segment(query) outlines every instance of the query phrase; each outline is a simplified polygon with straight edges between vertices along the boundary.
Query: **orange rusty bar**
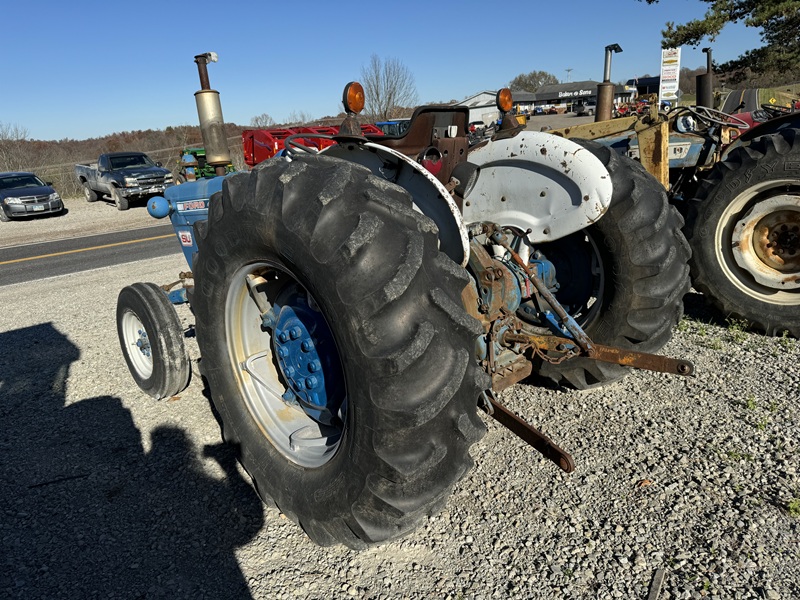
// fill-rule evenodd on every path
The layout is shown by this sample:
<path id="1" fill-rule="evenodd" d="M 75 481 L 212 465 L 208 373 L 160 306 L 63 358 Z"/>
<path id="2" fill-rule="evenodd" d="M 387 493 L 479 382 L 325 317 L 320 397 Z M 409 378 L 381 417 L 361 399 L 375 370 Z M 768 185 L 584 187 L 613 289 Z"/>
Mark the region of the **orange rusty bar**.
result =
<path id="1" fill-rule="evenodd" d="M 592 353 L 588 356 L 582 352 L 577 343 L 573 340 L 556 336 L 527 334 L 506 333 L 503 337 L 503 343 L 514 343 L 531 344 L 542 350 L 548 350 L 567 354 L 571 352 L 578 356 L 582 355 L 587 358 L 635 368 L 684 376 L 694 375 L 695 369 L 692 362 L 663 356 L 603 345 L 592 342 Z"/>

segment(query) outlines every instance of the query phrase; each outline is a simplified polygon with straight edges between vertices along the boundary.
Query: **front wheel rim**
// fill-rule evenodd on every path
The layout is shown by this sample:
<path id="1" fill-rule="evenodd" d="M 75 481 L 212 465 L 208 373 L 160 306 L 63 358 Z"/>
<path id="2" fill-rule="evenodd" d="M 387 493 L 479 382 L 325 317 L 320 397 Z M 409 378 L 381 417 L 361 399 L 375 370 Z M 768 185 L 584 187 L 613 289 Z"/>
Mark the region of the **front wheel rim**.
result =
<path id="1" fill-rule="evenodd" d="M 321 375 L 318 364 L 311 361 L 302 364 L 310 371 L 302 375 L 287 374 L 290 368 L 285 352 L 294 339 L 300 346 L 303 336 L 281 335 L 275 309 L 279 309 L 287 296 L 296 291 L 307 295 L 309 306 L 317 308 L 313 296 L 285 269 L 267 262 L 259 262 L 240 267 L 231 280 L 226 298 L 225 321 L 228 354 L 244 404 L 261 433 L 284 457 L 300 467 L 318 468 L 330 461 L 340 446 L 347 423 L 347 397 L 338 354 L 335 350 L 335 365 L 330 368 L 338 371 L 339 381 L 330 384 L 335 401 L 330 401 L 335 415 L 332 420 L 311 417 L 319 415 L 306 404 L 304 408 L 295 394 L 304 383 Z"/>
<path id="2" fill-rule="evenodd" d="M 149 379 L 153 373 L 153 352 L 149 337 L 142 322 L 136 314 L 131 311 L 126 311 L 123 315 L 121 320 L 122 338 L 132 365 L 139 377 L 144 380 Z"/>

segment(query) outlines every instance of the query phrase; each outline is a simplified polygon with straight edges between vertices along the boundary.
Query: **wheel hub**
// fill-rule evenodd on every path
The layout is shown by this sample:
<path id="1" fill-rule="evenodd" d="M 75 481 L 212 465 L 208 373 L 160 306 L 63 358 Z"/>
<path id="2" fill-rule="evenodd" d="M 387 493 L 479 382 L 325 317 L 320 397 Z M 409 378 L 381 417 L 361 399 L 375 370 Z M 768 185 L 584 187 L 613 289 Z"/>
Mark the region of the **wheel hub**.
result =
<path id="1" fill-rule="evenodd" d="M 800 289 L 800 197 L 793 195 L 780 195 L 758 203 L 754 206 L 736 223 L 732 238 L 734 260 L 738 265 L 749 272 L 758 283 L 777 290 Z"/>
<path id="2" fill-rule="evenodd" d="M 149 357 L 151 356 L 151 347 L 147 333 L 142 329 L 138 329 L 138 338 L 136 342 L 136 345 L 139 350 L 144 356 Z"/>
<path id="3" fill-rule="evenodd" d="M 300 405 L 311 418 L 324 425 L 337 425 L 340 421 L 338 414 L 344 395 L 342 380 L 337 368 L 340 363 L 332 336 L 321 313 L 312 309 L 302 295 L 294 294 L 281 306 L 273 306 L 265 320 L 274 323 L 272 337 L 274 353 L 288 389 L 282 397 L 287 403 Z"/>

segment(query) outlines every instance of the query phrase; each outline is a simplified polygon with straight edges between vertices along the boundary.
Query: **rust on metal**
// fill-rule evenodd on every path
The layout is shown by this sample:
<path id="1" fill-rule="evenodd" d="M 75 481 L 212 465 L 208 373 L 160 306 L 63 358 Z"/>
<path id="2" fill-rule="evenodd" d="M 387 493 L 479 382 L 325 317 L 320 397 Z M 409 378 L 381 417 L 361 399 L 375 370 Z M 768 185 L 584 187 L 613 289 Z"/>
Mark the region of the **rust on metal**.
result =
<path id="1" fill-rule="evenodd" d="M 495 224 L 484 224 L 492 241 L 501 246 L 509 253 L 512 258 L 522 269 L 539 294 L 558 316 L 560 321 L 575 338 L 580 346 L 590 357 L 593 353 L 593 343 L 586 334 L 567 313 L 552 293 L 536 274 L 530 269 L 526 263 L 510 245 L 504 233 L 496 228 Z"/>
<path id="2" fill-rule="evenodd" d="M 532 371 L 532 363 L 523 356 L 520 355 L 516 360 L 508 365 L 500 367 L 495 367 L 495 371 L 491 373 L 492 379 L 492 389 L 497 392 L 501 391 L 521 381 L 530 375 Z"/>
<path id="3" fill-rule="evenodd" d="M 757 254 L 766 265 L 778 271 L 796 273 L 800 268 L 800 212 L 785 210 L 771 213 L 760 221 L 754 232 L 754 247 Z"/>
<path id="4" fill-rule="evenodd" d="M 575 470 L 575 464 L 571 455 L 557 445 L 546 435 L 520 418 L 497 401 L 491 392 L 487 394 L 490 402 L 491 412 L 487 407 L 483 409 L 497 421 L 561 468 L 565 472 L 570 473 Z"/>
<path id="5" fill-rule="evenodd" d="M 693 363 L 686 360 L 678 359 L 593 343 L 593 354 L 587 358 L 635 368 L 684 376 L 692 376 L 696 372 Z M 528 343 L 541 351 L 545 351 L 577 355 L 578 346 L 574 340 L 550 335 L 508 333 L 503 336 L 503 341 L 511 343 Z"/>
<path id="6" fill-rule="evenodd" d="M 633 129 L 634 125 L 638 120 L 638 116 L 620 118 L 609 121 L 602 121 L 572 126 L 562 129 L 549 130 L 548 133 L 569 139 L 570 138 L 595 139 L 625 132 Z"/>
<path id="7" fill-rule="evenodd" d="M 640 161 L 647 171 L 651 174 L 667 189 L 669 188 L 669 161 L 668 157 L 669 141 L 669 122 L 665 120 L 657 124 L 637 131 Z"/>
<path id="8" fill-rule="evenodd" d="M 201 90 L 211 90 L 210 85 L 207 65 L 210 58 L 210 52 L 194 56 L 196 64 L 197 64 Z"/>

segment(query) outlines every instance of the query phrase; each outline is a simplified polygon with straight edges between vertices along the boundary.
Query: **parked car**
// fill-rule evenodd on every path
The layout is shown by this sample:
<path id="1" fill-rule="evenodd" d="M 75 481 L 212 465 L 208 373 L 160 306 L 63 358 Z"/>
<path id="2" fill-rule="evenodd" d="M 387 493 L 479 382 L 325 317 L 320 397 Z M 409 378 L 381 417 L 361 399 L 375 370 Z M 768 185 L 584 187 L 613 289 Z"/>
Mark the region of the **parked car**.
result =
<path id="1" fill-rule="evenodd" d="M 60 213 L 64 210 L 63 200 L 49 182 L 44 182 L 33 173 L 25 172 L 7 172 L 0 174 L 0 221 L 8 221 L 12 218 L 33 216 L 38 215 Z"/>
<path id="2" fill-rule="evenodd" d="M 575 110 L 576 116 L 591 116 L 595 115 L 597 108 L 596 102 L 591 101 L 577 105 Z"/>
<path id="3" fill-rule="evenodd" d="M 473 133 L 480 133 L 481 131 L 486 129 L 486 125 L 484 121 L 481 120 L 477 121 L 473 121 L 468 124 L 468 132 Z"/>

